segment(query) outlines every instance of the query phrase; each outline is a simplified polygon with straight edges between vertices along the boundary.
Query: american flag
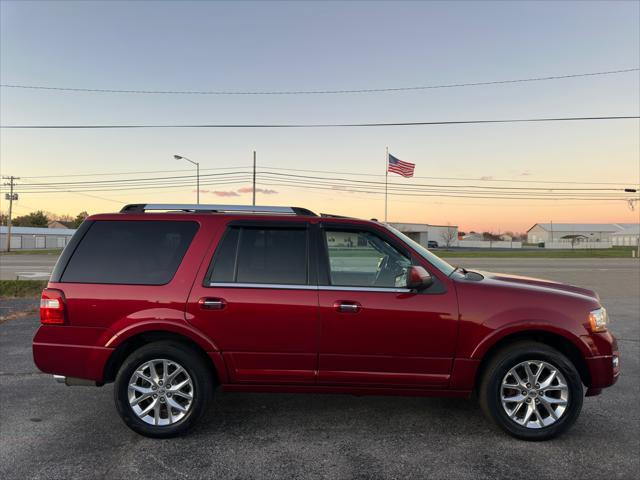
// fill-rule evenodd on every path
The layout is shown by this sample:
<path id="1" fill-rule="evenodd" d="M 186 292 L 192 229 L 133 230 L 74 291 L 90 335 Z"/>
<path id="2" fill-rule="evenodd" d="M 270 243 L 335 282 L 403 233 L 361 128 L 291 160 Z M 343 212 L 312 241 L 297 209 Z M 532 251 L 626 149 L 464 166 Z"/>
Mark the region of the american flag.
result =
<path id="1" fill-rule="evenodd" d="M 390 153 L 388 156 L 388 172 L 396 173 L 405 177 L 412 177 L 414 173 L 415 164 L 407 162 L 402 161 L 393 156 Z"/>

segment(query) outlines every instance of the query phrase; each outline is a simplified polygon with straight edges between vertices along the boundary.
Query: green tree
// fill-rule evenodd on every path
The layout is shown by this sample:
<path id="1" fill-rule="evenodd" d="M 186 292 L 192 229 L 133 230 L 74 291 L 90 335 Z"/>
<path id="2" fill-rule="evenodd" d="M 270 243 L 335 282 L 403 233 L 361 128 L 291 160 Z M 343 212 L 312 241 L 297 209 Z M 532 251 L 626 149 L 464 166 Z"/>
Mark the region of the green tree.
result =
<path id="1" fill-rule="evenodd" d="M 484 241 L 496 241 L 500 240 L 500 236 L 491 232 L 488 232 L 486 231 L 482 233 Z"/>
<path id="2" fill-rule="evenodd" d="M 41 211 L 32 212 L 26 215 L 16 217 L 12 219 L 12 226 L 35 227 L 39 227 L 46 228 L 48 224 L 49 220 L 45 213 Z"/>
<path id="3" fill-rule="evenodd" d="M 88 217 L 88 213 L 86 211 L 82 211 L 84 212 L 79 213 L 74 220 L 74 228 L 78 228 L 83 221 Z"/>

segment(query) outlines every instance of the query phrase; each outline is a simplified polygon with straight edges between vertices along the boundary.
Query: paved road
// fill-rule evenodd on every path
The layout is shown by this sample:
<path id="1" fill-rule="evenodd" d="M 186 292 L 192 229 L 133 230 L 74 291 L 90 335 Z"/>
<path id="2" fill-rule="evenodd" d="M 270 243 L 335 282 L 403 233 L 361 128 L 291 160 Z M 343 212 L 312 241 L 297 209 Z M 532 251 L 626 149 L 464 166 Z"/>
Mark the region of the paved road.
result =
<path id="1" fill-rule="evenodd" d="M 48 279 L 58 258 L 58 254 L 14 254 L 12 255 L 0 255 L 0 280 L 31 279 L 40 280 L 44 280 Z"/>
<path id="2" fill-rule="evenodd" d="M 38 373 L 31 360 L 30 342 L 38 321 L 32 317 L 0 323 L 0 478 L 66 478 L 79 477 L 156 479 L 241 478 L 415 478 L 456 479 L 533 478 L 537 479 L 635 478 L 640 469 L 640 411 L 637 406 L 640 390 L 640 263 L 627 260 L 464 259 L 465 266 L 547 277 L 597 289 L 613 318 L 612 330 L 620 339 L 623 375 L 617 384 L 600 396 L 586 399 L 583 412 L 573 429 L 559 439 L 543 443 L 526 443 L 507 436 L 482 417 L 479 407 L 472 401 L 430 398 L 360 397 L 331 395 L 219 394 L 204 422 L 187 437 L 161 441 L 142 438 L 124 427 L 116 413 L 112 401 L 113 388 L 68 388 L 54 383 L 49 376 Z"/>

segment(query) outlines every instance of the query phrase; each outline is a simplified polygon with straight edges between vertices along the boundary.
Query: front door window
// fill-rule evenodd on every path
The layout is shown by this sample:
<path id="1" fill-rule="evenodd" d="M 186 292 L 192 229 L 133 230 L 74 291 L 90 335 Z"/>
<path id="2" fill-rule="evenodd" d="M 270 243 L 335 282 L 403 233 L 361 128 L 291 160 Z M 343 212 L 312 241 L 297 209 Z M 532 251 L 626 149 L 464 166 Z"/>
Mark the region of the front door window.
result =
<path id="1" fill-rule="evenodd" d="M 326 230 L 325 236 L 328 249 L 331 284 L 335 286 L 346 286 L 387 288 L 407 288 L 407 272 L 412 261 L 384 240 L 376 235 L 366 231 L 350 231 Z"/>

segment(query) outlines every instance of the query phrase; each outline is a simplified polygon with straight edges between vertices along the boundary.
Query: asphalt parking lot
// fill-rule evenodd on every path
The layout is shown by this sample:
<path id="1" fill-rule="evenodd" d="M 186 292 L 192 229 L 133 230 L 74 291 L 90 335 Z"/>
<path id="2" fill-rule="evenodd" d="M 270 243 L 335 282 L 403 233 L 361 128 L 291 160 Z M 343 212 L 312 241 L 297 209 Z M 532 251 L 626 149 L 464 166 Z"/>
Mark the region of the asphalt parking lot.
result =
<path id="1" fill-rule="evenodd" d="M 636 478 L 640 470 L 640 414 L 637 406 L 640 386 L 640 262 L 629 259 L 460 259 L 459 263 L 467 267 L 544 277 L 597 289 L 613 320 L 611 328 L 620 341 L 622 376 L 616 385 L 599 396 L 586 399 L 582 413 L 574 427 L 561 438 L 542 443 L 527 443 L 508 437 L 483 417 L 476 402 L 456 399 L 319 395 L 251 394 L 219 393 L 206 418 L 189 436 L 170 440 L 152 440 L 137 435 L 124 426 L 114 409 L 112 386 L 67 388 L 54 382 L 49 375 L 39 374 L 31 359 L 30 342 L 38 322 L 34 315 L 0 323 L 0 478 L 68 478 L 79 477 L 155 479 L 226 478 L 467 478 L 472 479 L 541 478 Z"/>

